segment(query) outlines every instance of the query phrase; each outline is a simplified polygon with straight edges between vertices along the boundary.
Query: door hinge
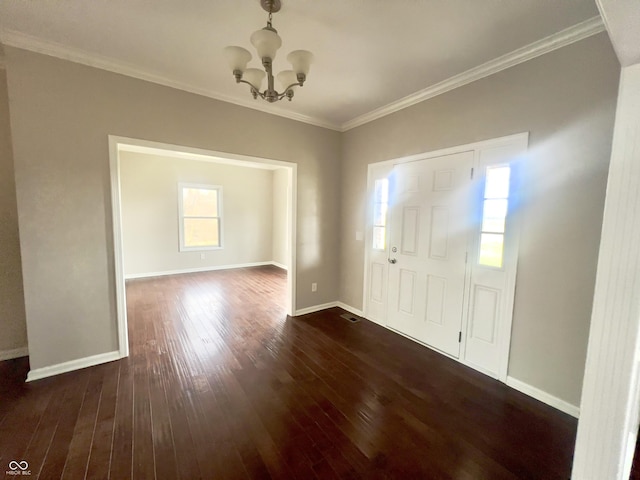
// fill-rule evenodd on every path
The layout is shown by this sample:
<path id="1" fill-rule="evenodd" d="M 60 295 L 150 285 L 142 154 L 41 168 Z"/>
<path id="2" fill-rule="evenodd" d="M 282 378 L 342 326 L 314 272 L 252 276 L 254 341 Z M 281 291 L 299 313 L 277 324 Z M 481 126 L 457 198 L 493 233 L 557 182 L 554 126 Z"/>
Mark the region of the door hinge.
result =
<path id="1" fill-rule="evenodd" d="M 459 343 L 461 343 L 462 333 L 460 330 L 459 335 L 459 340 L 458 338 Z"/>
<path id="2" fill-rule="evenodd" d="M 474 178 L 474 169 L 473 167 L 471 168 L 470 179 L 472 179 Z"/>

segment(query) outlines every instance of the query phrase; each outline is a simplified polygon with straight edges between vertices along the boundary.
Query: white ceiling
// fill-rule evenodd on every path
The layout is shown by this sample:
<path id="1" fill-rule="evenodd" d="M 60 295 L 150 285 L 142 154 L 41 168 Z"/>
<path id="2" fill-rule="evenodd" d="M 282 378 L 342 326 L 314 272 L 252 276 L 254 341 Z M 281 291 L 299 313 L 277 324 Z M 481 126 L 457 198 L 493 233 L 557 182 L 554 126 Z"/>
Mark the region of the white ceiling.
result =
<path id="1" fill-rule="evenodd" d="M 274 15 L 273 24 L 284 41 L 275 63 L 275 72 L 289 68 L 285 60 L 287 52 L 297 49 L 311 49 L 316 58 L 305 86 L 297 92 L 293 101 L 270 105 L 251 98 L 246 86 L 236 85 L 223 57 L 222 49 L 228 45 L 240 45 L 254 52 L 249 41 L 250 34 L 266 24 L 266 14 L 255 0 L 1 0 L 0 5 L 0 39 L 5 43 L 77 60 L 192 91 L 338 129 L 343 129 L 369 113 L 573 26 L 598 16 L 598 9 L 592 0 L 283 0 L 282 10 Z"/>
<path id="2" fill-rule="evenodd" d="M 598 6 L 607 28 L 607 30 L 622 66 L 628 66 L 640 63 L 640 1 L 636 0 L 598 0 Z"/>

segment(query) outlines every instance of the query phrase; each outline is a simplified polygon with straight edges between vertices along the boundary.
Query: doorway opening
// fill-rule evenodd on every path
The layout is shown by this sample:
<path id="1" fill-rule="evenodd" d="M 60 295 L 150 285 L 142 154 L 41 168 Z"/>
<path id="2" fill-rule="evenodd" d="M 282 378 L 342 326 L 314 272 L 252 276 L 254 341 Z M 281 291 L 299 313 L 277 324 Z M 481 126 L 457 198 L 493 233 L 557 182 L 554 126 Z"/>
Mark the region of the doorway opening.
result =
<path id="1" fill-rule="evenodd" d="M 289 162 L 192 148 L 122 137 L 109 136 L 114 245 L 115 281 L 119 349 L 120 357 L 129 356 L 129 349 L 125 279 L 272 265 L 286 272 L 286 313 L 291 316 L 295 311 L 295 209 L 297 165 Z M 136 204 L 135 198 L 146 194 L 154 196 Z M 162 211 L 162 215 L 145 217 L 151 209 Z"/>

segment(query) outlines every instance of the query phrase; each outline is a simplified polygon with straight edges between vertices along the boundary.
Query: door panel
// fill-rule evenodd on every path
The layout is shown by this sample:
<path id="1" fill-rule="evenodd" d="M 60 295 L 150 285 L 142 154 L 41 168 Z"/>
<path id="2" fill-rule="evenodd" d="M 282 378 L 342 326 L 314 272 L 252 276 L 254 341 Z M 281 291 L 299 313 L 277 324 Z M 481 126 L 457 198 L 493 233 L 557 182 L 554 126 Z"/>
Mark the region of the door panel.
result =
<path id="1" fill-rule="evenodd" d="M 447 290 L 447 279 L 433 275 L 427 275 L 427 282 L 426 307 L 426 321 L 439 325 L 444 325 L 445 307 L 445 301 Z"/>
<path id="2" fill-rule="evenodd" d="M 473 163 L 473 151 L 402 164 L 394 167 L 392 177 L 392 193 L 390 209 L 390 261 L 396 261 L 389 264 L 389 326 L 445 352 L 455 357 L 459 357 L 459 334 L 461 326 L 466 270 L 466 255 L 470 231 L 472 199 L 470 174 Z"/>
<path id="3" fill-rule="evenodd" d="M 385 300 L 383 296 L 385 291 L 384 286 L 386 280 L 385 276 L 386 270 L 386 265 L 382 263 L 378 262 L 373 262 L 371 267 L 371 271 L 370 290 L 371 295 L 370 299 L 375 302 L 379 303 L 383 303 Z"/>
<path id="4" fill-rule="evenodd" d="M 402 226 L 402 253 L 405 255 L 417 255 L 417 247 L 419 243 L 419 223 L 420 207 L 406 207 L 403 209 Z"/>
<path id="5" fill-rule="evenodd" d="M 401 269 L 400 272 L 400 277 L 398 299 L 398 310 L 407 315 L 413 315 L 415 308 L 415 296 L 416 272 L 411 270 Z"/>
<path id="6" fill-rule="evenodd" d="M 471 309 L 471 327 L 470 338 L 476 340 L 482 341 L 489 345 L 495 345 L 495 334 L 498 315 L 498 308 L 500 296 L 500 291 L 495 289 L 476 285 L 472 294 Z"/>
<path id="7" fill-rule="evenodd" d="M 429 254 L 430 258 L 435 259 L 446 260 L 447 258 L 448 233 L 449 219 L 449 210 L 448 206 L 433 206 L 431 213 L 430 244 L 430 250 Z"/>

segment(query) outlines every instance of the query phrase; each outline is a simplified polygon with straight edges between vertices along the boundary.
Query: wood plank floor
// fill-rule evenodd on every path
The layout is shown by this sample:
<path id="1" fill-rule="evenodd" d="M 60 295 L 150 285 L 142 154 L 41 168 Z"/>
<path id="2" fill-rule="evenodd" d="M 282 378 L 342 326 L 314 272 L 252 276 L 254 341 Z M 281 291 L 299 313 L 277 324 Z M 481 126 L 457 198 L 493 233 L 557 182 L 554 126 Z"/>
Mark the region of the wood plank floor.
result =
<path id="1" fill-rule="evenodd" d="M 409 479 L 569 479 L 576 427 L 578 421 L 413 342 L 365 320 L 353 323 L 339 317 L 344 311 L 336 308 L 297 318 L 286 317 L 284 305 L 286 276 L 274 266 L 129 281 L 127 287 L 131 355 L 127 359 L 26 384 L 27 359 L 0 362 L 0 475 L 12 460 L 28 462 L 33 479 L 102 479 L 327 479 L 386 478 Z"/>

